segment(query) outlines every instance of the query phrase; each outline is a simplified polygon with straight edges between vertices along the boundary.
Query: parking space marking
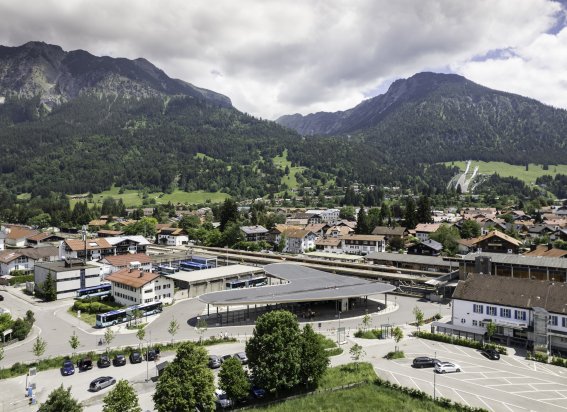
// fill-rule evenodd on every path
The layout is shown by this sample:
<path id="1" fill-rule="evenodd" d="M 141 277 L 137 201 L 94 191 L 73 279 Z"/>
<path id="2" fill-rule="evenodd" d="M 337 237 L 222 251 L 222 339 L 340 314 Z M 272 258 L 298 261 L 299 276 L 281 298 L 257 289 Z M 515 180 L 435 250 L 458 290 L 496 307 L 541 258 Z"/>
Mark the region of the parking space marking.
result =
<path id="1" fill-rule="evenodd" d="M 479 399 L 486 407 L 489 411 L 493 411 L 493 407 L 492 409 L 491 407 L 488 403 L 484 401 L 483 397 L 482 397 L 479 395 L 477 395 L 477 399 Z"/>

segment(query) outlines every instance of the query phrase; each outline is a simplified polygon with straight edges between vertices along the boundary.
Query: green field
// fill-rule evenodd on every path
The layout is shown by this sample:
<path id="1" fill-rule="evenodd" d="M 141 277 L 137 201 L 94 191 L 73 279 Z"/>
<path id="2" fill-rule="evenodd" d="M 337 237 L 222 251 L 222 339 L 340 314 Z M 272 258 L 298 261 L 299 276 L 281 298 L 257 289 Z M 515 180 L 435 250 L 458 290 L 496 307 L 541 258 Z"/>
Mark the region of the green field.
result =
<path id="1" fill-rule="evenodd" d="M 545 175 L 567 174 L 567 165 L 549 165 L 548 170 L 543 170 L 542 165 L 534 164 L 529 164 L 527 171 L 525 166 L 516 165 L 500 162 L 483 162 L 473 161 L 469 170 L 469 174 L 474 170 L 475 166 L 479 166 L 479 174 L 491 175 L 496 173 L 503 177 L 515 177 L 529 184 L 535 183 L 536 178 Z M 454 162 L 445 162 L 444 164 L 448 166 L 458 166 L 461 171 L 465 170 L 467 161 L 456 161 Z"/>
<path id="2" fill-rule="evenodd" d="M 201 191 L 187 192 L 176 190 L 170 194 L 166 194 L 159 192 L 148 193 L 148 198 L 154 198 L 157 204 L 166 204 L 170 202 L 174 204 L 178 203 L 185 204 L 217 203 L 223 202 L 226 198 L 230 197 L 228 194 L 219 192 L 214 193 Z M 126 190 L 120 195 L 119 188 L 113 186 L 111 189 L 100 193 L 94 194 L 92 200 L 96 203 L 101 204 L 106 197 L 111 197 L 117 199 L 121 198 L 127 207 L 135 207 L 143 205 L 143 195 L 141 191 L 133 190 Z M 79 199 L 70 199 L 71 209 L 79 201 L 85 201 L 84 197 Z"/>
<path id="3" fill-rule="evenodd" d="M 273 158 L 273 163 L 275 165 L 283 170 L 287 165 L 290 171 L 289 175 L 283 176 L 281 180 L 281 184 L 286 184 L 290 189 L 295 188 L 299 186 L 295 176 L 296 173 L 304 171 L 307 168 L 303 167 L 292 167 L 291 162 L 287 158 L 287 149 L 285 149 L 282 156 L 277 156 Z"/>

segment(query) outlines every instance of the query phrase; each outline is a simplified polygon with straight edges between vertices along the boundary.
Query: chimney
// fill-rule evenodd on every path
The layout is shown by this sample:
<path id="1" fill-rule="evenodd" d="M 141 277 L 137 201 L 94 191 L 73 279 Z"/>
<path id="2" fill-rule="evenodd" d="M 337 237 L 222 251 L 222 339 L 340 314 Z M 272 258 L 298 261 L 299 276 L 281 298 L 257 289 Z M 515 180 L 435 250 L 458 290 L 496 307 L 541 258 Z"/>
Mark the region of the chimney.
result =
<path id="1" fill-rule="evenodd" d="M 142 278 L 143 277 L 143 273 L 144 272 L 140 271 L 139 276 L 139 278 Z"/>

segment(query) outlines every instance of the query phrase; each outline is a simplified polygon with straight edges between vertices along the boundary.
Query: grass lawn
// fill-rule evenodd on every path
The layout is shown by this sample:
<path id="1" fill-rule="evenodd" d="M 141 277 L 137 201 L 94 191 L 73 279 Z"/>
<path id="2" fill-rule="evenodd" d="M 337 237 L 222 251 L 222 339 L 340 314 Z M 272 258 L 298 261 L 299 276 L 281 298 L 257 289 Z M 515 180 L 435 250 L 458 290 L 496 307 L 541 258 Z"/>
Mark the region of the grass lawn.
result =
<path id="1" fill-rule="evenodd" d="M 284 151 L 282 156 L 277 156 L 273 158 L 273 162 L 275 165 L 283 170 L 287 165 L 290 171 L 289 175 L 283 176 L 281 180 L 281 184 L 286 184 L 290 188 L 297 188 L 298 184 L 295 176 L 296 172 L 301 172 L 305 170 L 305 167 L 292 167 L 291 162 L 287 158 L 287 149 Z"/>
<path id="2" fill-rule="evenodd" d="M 177 190 L 170 194 L 165 194 L 162 192 L 157 192 L 149 193 L 148 196 L 155 199 L 157 203 L 166 204 L 169 202 L 176 203 L 199 204 L 208 202 L 213 203 L 218 203 L 223 202 L 226 198 L 230 197 L 228 194 L 219 192 L 206 192 L 202 191 L 188 192 Z M 141 192 L 136 190 L 126 190 L 120 195 L 118 187 L 113 186 L 110 190 L 95 194 L 93 194 L 93 201 L 101 205 L 103 201 L 106 197 L 112 197 L 116 199 L 122 198 L 126 207 L 134 207 L 141 206 L 143 201 Z M 71 209 L 79 201 L 83 201 L 86 199 L 70 199 Z"/>
<path id="3" fill-rule="evenodd" d="M 72 306 L 71 308 L 68 309 L 68 313 L 84 322 L 93 327 L 96 325 L 96 314 L 86 313 L 82 312 L 80 318 L 77 316 L 77 312 L 73 310 Z"/>
<path id="4" fill-rule="evenodd" d="M 529 184 L 535 183 L 537 177 L 545 175 L 567 174 L 567 165 L 549 165 L 548 170 L 543 170 L 542 165 L 534 164 L 529 164 L 527 172 L 525 166 L 517 165 L 513 165 L 501 162 L 482 162 L 472 161 L 469 173 L 471 173 L 478 164 L 479 168 L 479 173 L 489 175 L 496 173 L 503 177 L 515 177 Z M 462 161 L 457 161 L 453 162 L 445 162 L 445 165 L 451 166 L 452 165 L 457 166 L 463 172 L 466 168 L 466 162 Z"/>
<path id="5" fill-rule="evenodd" d="M 329 368 L 327 370 L 319 383 L 319 388 L 322 389 L 332 388 L 353 383 L 357 383 L 363 381 L 373 381 L 377 376 L 371 364 L 365 362 L 361 362 L 357 365 L 353 363 Z"/>
<path id="6" fill-rule="evenodd" d="M 452 407 L 445 407 L 436 404 L 432 401 L 415 399 L 401 392 L 392 389 L 384 388 L 368 383 L 354 388 L 321 393 L 292 400 L 272 406 L 257 409 L 276 412 L 317 411 L 342 411 L 357 412 L 378 411 L 385 412 L 418 411 L 440 412 L 455 411 L 459 409 Z"/>

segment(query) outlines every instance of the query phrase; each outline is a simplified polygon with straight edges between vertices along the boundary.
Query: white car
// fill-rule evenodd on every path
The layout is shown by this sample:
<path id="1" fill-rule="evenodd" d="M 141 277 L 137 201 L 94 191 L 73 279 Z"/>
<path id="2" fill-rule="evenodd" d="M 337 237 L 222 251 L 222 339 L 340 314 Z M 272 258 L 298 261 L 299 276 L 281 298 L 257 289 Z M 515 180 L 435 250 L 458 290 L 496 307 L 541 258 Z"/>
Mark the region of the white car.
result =
<path id="1" fill-rule="evenodd" d="M 439 362 L 435 364 L 435 370 L 438 374 L 439 373 L 460 372 L 462 368 L 458 365 L 454 363 L 446 362 Z"/>

